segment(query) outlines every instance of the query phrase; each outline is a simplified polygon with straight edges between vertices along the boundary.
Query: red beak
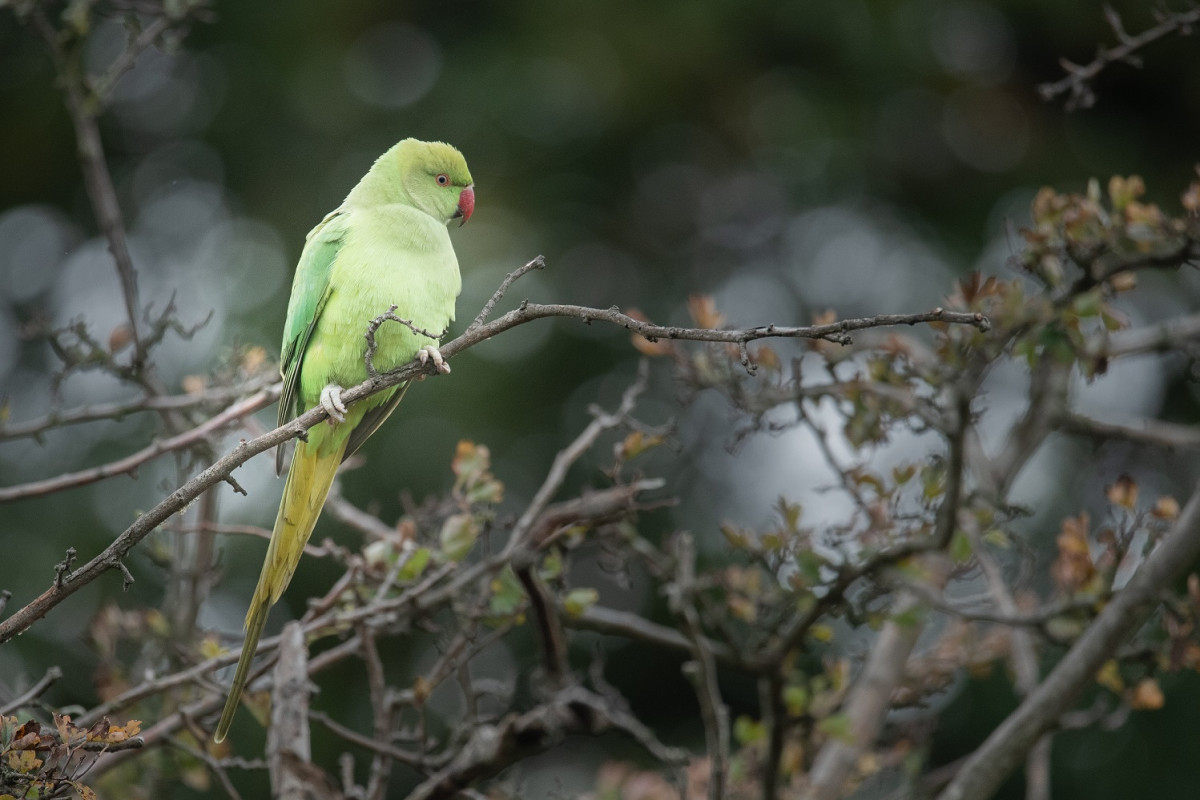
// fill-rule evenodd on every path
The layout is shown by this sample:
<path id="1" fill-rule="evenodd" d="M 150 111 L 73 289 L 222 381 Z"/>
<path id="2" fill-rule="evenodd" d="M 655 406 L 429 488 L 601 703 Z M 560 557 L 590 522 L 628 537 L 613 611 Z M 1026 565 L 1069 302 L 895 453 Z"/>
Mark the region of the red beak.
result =
<path id="1" fill-rule="evenodd" d="M 475 197 L 473 184 L 464 188 L 460 195 L 456 216 L 461 218 L 460 227 L 468 221 L 472 214 L 475 204 Z"/>

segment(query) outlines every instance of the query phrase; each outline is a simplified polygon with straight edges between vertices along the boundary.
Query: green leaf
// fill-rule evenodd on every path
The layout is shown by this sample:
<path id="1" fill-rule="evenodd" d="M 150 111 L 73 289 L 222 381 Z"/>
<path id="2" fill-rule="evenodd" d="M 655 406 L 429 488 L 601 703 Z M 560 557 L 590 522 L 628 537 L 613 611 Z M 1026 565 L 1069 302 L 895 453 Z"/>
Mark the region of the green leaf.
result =
<path id="1" fill-rule="evenodd" d="M 946 472 L 944 463 L 939 462 L 924 467 L 921 471 L 921 478 L 923 490 L 923 500 L 931 501 L 939 497 L 944 491 Z"/>
<path id="2" fill-rule="evenodd" d="M 811 637 L 821 642 L 828 642 L 833 640 L 834 636 L 834 631 L 830 626 L 818 623 L 811 627 L 809 633 Z"/>
<path id="3" fill-rule="evenodd" d="M 582 616 L 584 612 L 598 601 L 598 591 L 593 588 L 577 588 L 570 591 L 564 599 L 564 610 L 569 617 L 576 619 Z"/>
<path id="4" fill-rule="evenodd" d="M 959 530 L 954 532 L 949 549 L 949 554 L 956 564 L 963 564 L 970 560 L 973 554 L 973 549 L 969 538 L 964 531 Z"/>
<path id="5" fill-rule="evenodd" d="M 983 536 L 983 540 L 987 543 L 994 546 L 1005 549 L 1011 548 L 1012 544 L 1011 540 L 1006 531 L 999 528 L 991 528 Z"/>
<path id="6" fill-rule="evenodd" d="M 785 688 L 783 692 L 783 701 L 789 715 L 793 717 L 798 717 L 804 714 L 808 706 L 809 696 L 808 692 L 804 687 L 796 685 L 792 685 Z"/>
<path id="7" fill-rule="evenodd" d="M 734 738 L 743 746 L 766 740 L 766 730 L 762 723 L 746 715 L 739 715 L 735 721 L 733 728 Z"/>
<path id="8" fill-rule="evenodd" d="M 471 513 L 459 513 L 446 518 L 439 535 L 439 541 L 443 558 L 447 561 L 456 562 L 462 560 L 471 550 L 478 536 L 480 529 L 479 523 Z"/>
<path id="9" fill-rule="evenodd" d="M 855 744 L 849 717 L 844 713 L 838 713 L 825 718 L 818 723 L 818 730 L 833 739 L 839 740 L 848 744 Z"/>
<path id="10" fill-rule="evenodd" d="M 737 549 L 746 549 L 749 545 L 749 539 L 745 533 L 729 524 L 725 523 L 720 526 L 720 530 L 730 545 Z"/>
<path id="11" fill-rule="evenodd" d="M 799 549 L 795 555 L 796 566 L 806 585 L 811 586 L 821 583 L 821 568 L 826 562 L 815 552 L 805 549 Z"/>
<path id="12" fill-rule="evenodd" d="M 798 532 L 798 527 L 803 511 L 803 506 L 798 503 L 790 503 L 782 497 L 779 497 L 777 505 L 782 521 L 789 532 L 794 533 Z"/>
<path id="13" fill-rule="evenodd" d="M 1091 291 L 1085 292 L 1075 298 L 1072 305 L 1075 314 L 1082 318 L 1086 318 L 1099 315 L 1103 305 L 1103 299 L 1098 288 Z"/>
<path id="14" fill-rule="evenodd" d="M 902 627 L 914 627 L 921 624 L 925 616 L 925 609 L 919 606 L 913 606 L 898 613 L 893 614 L 889 616 L 890 621 Z"/>
<path id="15" fill-rule="evenodd" d="M 398 580 L 406 582 L 411 581 L 422 575 L 430 562 L 432 555 L 432 551 L 427 547 L 420 547 L 413 551 L 410 555 L 408 559 L 398 572 Z"/>
<path id="16" fill-rule="evenodd" d="M 505 617 L 511 616 L 521 607 L 524 597 L 522 588 L 511 567 L 505 567 L 490 584 L 492 595 L 489 605 L 489 609 L 493 615 Z"/>
<path id="17" fill-rule="evenodd" d="M 547 553 L 542 562 L 539 574 L 544 580 L 554 580 L 561 576 L 563 572 L 563 560 L 561 550 L 554 548 Z"/>

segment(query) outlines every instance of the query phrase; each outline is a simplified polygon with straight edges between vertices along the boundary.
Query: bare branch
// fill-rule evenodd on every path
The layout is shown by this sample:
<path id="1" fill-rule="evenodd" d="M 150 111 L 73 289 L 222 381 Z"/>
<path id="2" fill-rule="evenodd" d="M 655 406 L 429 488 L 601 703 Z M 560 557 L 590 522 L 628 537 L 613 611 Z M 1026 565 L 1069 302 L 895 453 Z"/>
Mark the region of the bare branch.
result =
<path id="1" fill-rule="evenodd" d="M 632 411 L 637 398 L 645 388 L 648 372 L 647 363 L 643 360 L 639 366 L 637 379 L 625 392 L 617 410 L 611 414 L 594 411 L 594 419 L 573 442 L 557 454 L 546 478 L 516 523 L 504 552 L 506 556 L 510 556 L 526 545 L 526 540 L 535 522 L 562 484 L 571 465 L 592 447 L 601 434 L 622 424 Z"/>
<path id="2" fill-rule="evenodd" d="M 1200 314 L 1193 314 L 1169 320 L 1158 325 L 1147 326 L 1113 333 L 1104 348 L 1090 355 L 1112 357 L 1153 352 L 1166 352 L 1186 347 L 1200 340 Z"/>
<path id="3" fill-rule="evenodd" d="M 192 429 L 152 444 L 120 460 L 74 473 L 66 473 L 52 478 L 0 489 L 0 503 L 44 495 L 92 483 L 122 474 L 135 474 L 139 466 L 163 454 L 185 449 L 204 440 L 227 425 L 234 423 L 271 403 L 275 395 L 270 389 L 262 390 L 231 406 L 224 411 Z M 228 476 L 220 476 L 223 481 Z"/>
<path id="4" fill-rule="evenodd" d="M 1098 421 L 1080 414 L 1069 413 L 1061 420 L 1061 426 L 1064 431 L 1099 441 L 1123 440 L 1160 448 L 1168 451 L 1200 449 L 1200 429 L 1193 425 L 1188 425 L 1150 418 L 1120 423 Z"/>
<path id="5" fill-rule="evenodd" d="M 975 559 L 979 565 L 987 581 L 989 593 L 1002 613 L 1011 616 L 1019 615 L 1019 609 L 999 566 L 988 551 L 986 545 L 975 526 L 971 526 L 968 530 Z M 1039 679 L 1038 653 L 1033 638 L 1027 630 L 1017 629 L 1012 632 L 1010 658 L 1016 678 L 1016 687 L 1021 696 L 1027 696 L 1035 690 Z M 1050 751 L 1052 736 L 1046 733 L 1030 751 L 1026 759 L 1026 800 L 1050 800 Z"/>
<path id="6" fill-rule="evenodd" d="M 714 656 L 706 647 L 700 620 L 693 598 L 695 590 L 695 552 L 693 539 L 688 532 L 677 534 L 676 544 L 677 578 L 668 591 L 673 612 L 682 617 L 689 641 L 693 660 L 683 664 L 684 671 L 693 684 L 698 698 L 705 735 L 706 747 L 711 766 L 708 787 L 708 800 L 720 800 L 725 796 L 730 749 L 728 708 L 722 700 L 717 679 L 717 671 Z"/>
<path id="7" fill-rule="evenodd" d="M 494 724 L 477 726 L 466 744 L 457 751 L 452 761 L 419 785 L 408 796 L 408 800 L 431 800 L 454 797 L 463 789 L 482 779 L 498 773 L 516 761 L 545 750 L 559 743 L 566 734 L 596 735 L 610 731 L 623 731 L 642 744 L 646 742 L 650 732 L 621 709 L 616 708 L 605 698 L 579 686 L 572 686 L 563 690 L 548 702 L 522 714 L 510 713 Z M 672 761 L 682 762 L 687 756 L 659 745 L 657 751 L 672 756 Z"/>
<path id="8" fill-rule="evenodd" d="M 509 273 L 467 329 L 471 330 L 479 327 L 485 323 L 496 305 L 504 296 L 514 282 L 532 270 L 545 268 L 544 256 L 539 255 L 523 266 Z"/>
<path id="9" fill-rule="evenodd" d="M 268 729 L 267 754 L 273 791 L 272 796 L 281 800 L 308 800 L 311 796 L 305 776 L 292 767 L 297 764 L 308 763 L 312 757 L 308 723 L 309 685 L 307 670 L 307 654 L 302 627 L 296 621 L 285 626 L 280 638 L 279 655 L 274 669 L 271 711 L 271 724 Z"/>
<path id="10" fill-rule="evenodd" d="M 848 739 L 830 738 L 819 751 L 809 774 L 809 784 L 801 795 L 801 800 L 835 800 L 844 796 L 844 788 L 860 756 L 877 741 L 893 693 L 903 678 L 905 665 L 923 627 L 914 617 L 920 612 L 920 601 L 910 593 L 902 590 L 893 604 L 893 617 L 886 623 L 871 648 L 869 655 L 848 696 L 844 708 L 851 734 Z"/>
<path id="11" fill-rule="evenodd" d="M 1173 33 L 1190 34 L 1193 26 L 1200 22 L 1200 7 L 1178 12 L 1168 11 L 1159 14 L 1159 23 L 1137 35 L 1127 35 L 1116 11 L 1106 5 L 1105 15 L 1119 42 L 1115 47 L 1100 47 L 1095 59 L 1086 65 L 1077 65 L 1065 60 L 1061 62 L 1067 75 L 1057 81 L 1038 85 L 1038 92 L 1044 100 L 1051 100 L 1063 94 L 1069 94 L 1067 105 L 1068 110 L 1091 107 L 1095 101 L 1095 95 L 1090 83 L 1099 73 L 1111 64 L 1121 62 L 1138 65 L 1136 53 L 1148 45 Z"/>
<path id="12" fill-rule="evenodd" d="M 278 379 L 264 376 L 236 386 L 211 388 L 201 392 L 178 395 L 149 395 L 136 399 L 113 403 L 92 405 L 52 412 L 42 417 L 25 421 L 0 425 L 0 441 L 4 441 L 38 436 L 55 428 L 104 420 L 118 420 L 135 413 L 150 411 L 178 411 L 218 403 L 224 404 L 261 390 L 269 391 L 273 399 L 278 396 L 280 384 Z"/>
<path id="13" fill-rule="evenodd" d="M 682 652 L 691 652 L 693 643 L 676 629 L 652 622 L 636 614 L 598 606 L 590 606 L 577 616 L 564 618 L 567 627 L 623 637 Z M 703 645 L 718 661 L 745 669 L 752 669 L 758 666 L 747 662 L 744 656 L 723 643 L 705 637 Z"/>
<path id="14" fill-rule="evenodd" d="M 369 752 L 386 755 L 389 759 L 394 760 L 414 768 L 420 767 L 422 763 L 421 757 L 416 754 L 396 747 L 387 743 L 359 733 L 343 725 L 322 712 L 310 711 L 309 716 L 311 720 L 324 726 L 331 732 L 349 743 L 362 748 Z"/>
<path id="15" fill-rule="evenodd" d="M 170 736 L 165 739 L 169 745 L 205 764 L 211 772 L 215 775 L 225 793 L 230 800 L 241 800 L 241 794 L 237 791 L 230 778 L 225 764 L 201 748 L 198 748 L 176 736 Z"/>
<path id="16" fill-rule="evenodd" d="M 1118 592 L 1039 686 L 1024 699 L 1019 707 L 1003 721 L 971 756 L 940 795 L 938 800 L 984 800 L 993 794 L 1043 733 L 1052 727 L 1071 706 L 1101 666 L 1156 607 L 1159 591 L 1182 575 L 1200 554 L 1200 487 L 1196 487 L 1170 533 L 1147 558 L 1122 590 Z"/>
<path id="17" fill-rule="evenodd" d="M 116 84 L 125 73 L 133 67 L 138 57 L 156 42 L 165 33 L 178 24 L 179 20 L 165 14 L 154 19 L 134 36 L 130 37 L 124 49 L 109 66 L 104 75 L 92 81 L 92 91 L 100 104 L 105 104 Z"/>
<path id="18" fill-rule="evenodd" d="M 57 666 L 52 666 L 38 682 L 8 703 L 0 707 L 0 716 L 5 716 L 27 706 L 39 698 L 56 682 L 62 677 L 62 669 Z"/>
<path id="19" fill-rule="evenodd" d="M 439 341 L 445 333 L 435 334 L 415 326 L 411 320 L 406 320 L 397 316 L 395 312 L 398 306 L 393 303 L 388 310 L 376 317 L 369 323 L 365 335 L 367 345 L 364 355 L 364 361 L 368 375 L 372 377 L 380 375 L 374 364 L 374 357 L 378 347 L 375 334 L 385 321 L 392 321 L 407 327 L 415 334 L 429 339 L 433 341 Z"/>
<path id="20" fill-rule="evenodd" d="M 64 91 L 67 109 L 75 130 L 79 158 L 88 194 L 101 231 L 108 243 L 120 281 L 133 348 L 133 364 L 145 364 L 146 355 L 139 328 L 140 312 L 136 272 L 128 246 L 124 220 L 108 166 L 97 122 L 98 109 L 86 87 L 86 77 L 82 72 L 79 59 L 73 59 L 66 50 L 62 39 L 40 7 L 35 7 L 32 17 L 34 25 L 41 34 L 54 60 L 60 83 Z"/>

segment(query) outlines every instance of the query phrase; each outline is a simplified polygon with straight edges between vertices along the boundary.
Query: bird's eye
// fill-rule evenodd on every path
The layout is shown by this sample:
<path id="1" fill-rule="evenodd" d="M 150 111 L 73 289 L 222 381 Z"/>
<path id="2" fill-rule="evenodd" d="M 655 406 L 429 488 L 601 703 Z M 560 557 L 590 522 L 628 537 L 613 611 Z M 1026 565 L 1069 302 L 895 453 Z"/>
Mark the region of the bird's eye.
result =
<path id="1" fill-rule="evenodd" d="M 438 185 L 442 186 L 446 186 L 450 184 L 450 179 L 448 175 L 443 173 L 437 175 L 435 179 Z"/>

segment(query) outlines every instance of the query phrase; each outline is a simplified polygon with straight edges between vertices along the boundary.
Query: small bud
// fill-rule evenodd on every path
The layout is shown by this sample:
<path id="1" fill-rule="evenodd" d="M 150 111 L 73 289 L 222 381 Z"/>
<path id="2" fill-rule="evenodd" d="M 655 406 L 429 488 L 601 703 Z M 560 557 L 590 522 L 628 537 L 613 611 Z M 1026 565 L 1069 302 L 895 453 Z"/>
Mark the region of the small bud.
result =
<path id="1" fill-rule="evenodd" d="M 111 353 L 116 354 L 130 345 L 133 340 L 133 332 L 131 326 L 127 323 L 121 323 L 114 328 L 109 335 L 108 346 Z"/>

